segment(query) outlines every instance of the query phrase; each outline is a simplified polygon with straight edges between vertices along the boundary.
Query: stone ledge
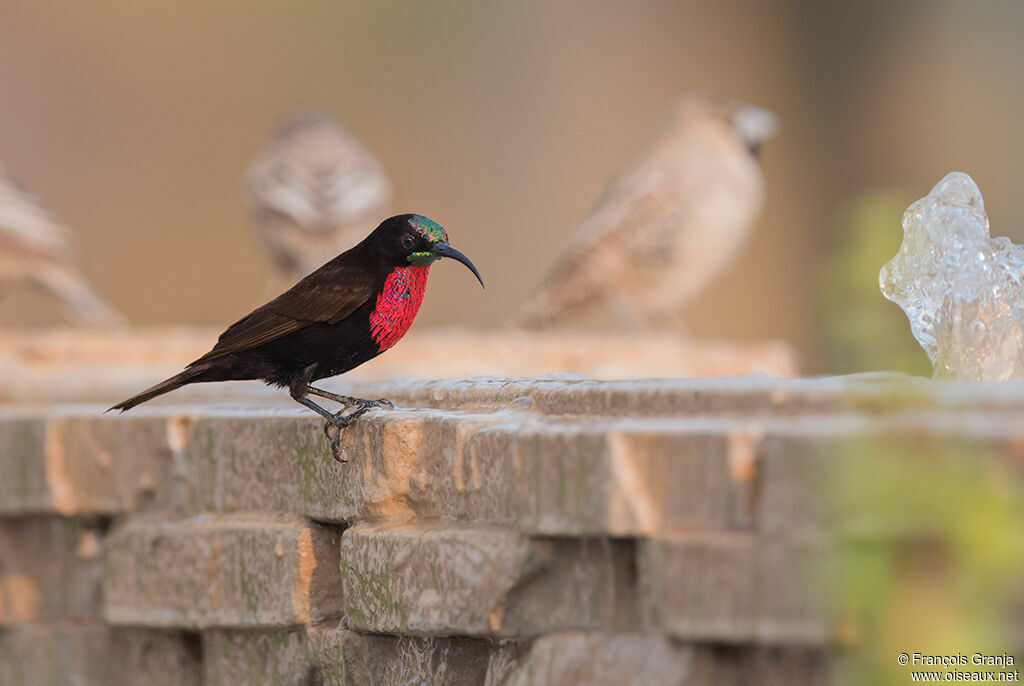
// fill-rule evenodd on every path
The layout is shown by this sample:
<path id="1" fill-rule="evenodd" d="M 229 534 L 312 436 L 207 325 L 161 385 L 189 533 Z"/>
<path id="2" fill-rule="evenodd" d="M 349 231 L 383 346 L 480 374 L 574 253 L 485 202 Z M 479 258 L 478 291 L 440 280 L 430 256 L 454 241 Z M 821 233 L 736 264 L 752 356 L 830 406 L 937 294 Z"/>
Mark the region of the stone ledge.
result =
<path id="1" fill-rule="evenodd" d="M 682 378 L 640 378 L 609 380 L 578 378 L 528 378 L 476 376 L 472 378 L 440 381 L 400 380 L 371 383 L 348 382 L 342 377 L 322 382 L 339 392 L 375 397 L 386 396 L 403 406 L 442 409 L 525 409 L 551 416 L 647 417 L 767 417 L 854 413 L 880 418 L 896 412 L 922 411 L 1017 412 L 1024 409 L 1024 381 L 996 383 L 974 383 L 939 381 L 893 373 L 873 373 L 843 376 L 808 378 L 780 378 L 762 375 L 731 377 Z M 261 397 L 272 397 L 274 392 L 254 387 Z"/>
<path id="2" fill-rule="evenodd" d="M 128 417 L 90 416 L 69 408 L 51 417 L 0 416 L 0 514 L 54 513 L 105 516 L 136 512 L 290 511 L 324 522 L 398 522 L 440 518 L 476 524 L 510 526 L 534 535 L 644 536 L 681 529 L 766 531 L 823 528 L 829 517 L 818 494 L 824 466 L 861 451 L 878 451 L 871 441 L 939 451 L 952 440 L 1017 455 L 1024 437 L 1016 412 L 905 411 L 879 418 L 853 413 L 798 417 L 549 417 L 528 411 L 462 412 L 431 409 L 374 411 L 345 431 L 342 444 L 349 463 L 341 465 L 330 459 L 321 419 L 301 410 L 217 411 L 163 414 L 159 407 Z"/>
<path id="3" fill-rule="evenodd" d="M 113 624 L 190 628 L 223 627 L 268 627 L 301 625 L 341 615 L 341 583 L 338 564 L 338 532 L 291 515 L 235 514 L 231 515 L 203 515 L 184 520 L 134 519 L 108 536 L 104 580 L 104 617 Z"/>

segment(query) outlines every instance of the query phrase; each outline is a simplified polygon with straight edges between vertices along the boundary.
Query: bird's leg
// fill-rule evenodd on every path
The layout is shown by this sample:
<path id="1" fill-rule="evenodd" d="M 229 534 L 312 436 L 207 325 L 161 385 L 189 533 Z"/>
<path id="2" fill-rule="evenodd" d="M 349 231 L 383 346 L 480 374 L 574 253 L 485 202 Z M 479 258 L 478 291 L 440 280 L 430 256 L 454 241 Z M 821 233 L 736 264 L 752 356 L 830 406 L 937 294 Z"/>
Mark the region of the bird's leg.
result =
<path id="1" fill-rule="evenodd" d="M 374 400 L 360 398 L 336 394 L 316 388 L 312 386 L 308 386 L 306 390 L 310 394 L 326 398 L 339 403 L 347 407 L 355 405 L 369 409 L 373 407 L 387 407 L 394 410 L 394 403 L 385 398 Z"/>
<path id="2" fill-rule="evenodd" d="M 376 400 L 369 400 L 334 394 L 307 385 L 307 393 L 324 397 L 340 403 L 344 406 L 342 410 L 332 413 L 314 402 L 305 395 L 295 398 L 298 402 L 321 415 L 326 421 L 324 425 L 324 435 L 331 440 L 332 457 L 339 462 L 347 462 L 343 457 L 340 443 L 342 430 L 371 409 L 384 406 L 394 407 L 393 403 L 385 399 Z M 353 406 L 357 408 L 344 415 L 345 410 Z"/>
<path id="3" fill-rule="evenodd" d="M 297 402 L 318 413 L 326 420 L 324 426 L 324 434 L 331 442 L 331 452 L 334 459 L 339 462 L 347 462 L 343 457 L 340 443 L 342 430 L 371 408 L 367 406 L 361 407 L 346 416 L 340 412 L 332 413 L 318 405 L 306 396 L 296 398 Z"/>
<path id="4" fill-rule="evenodd" d="M 342 416 L 340 411 L 331 416 L 325 424 L 323 429 L 325 435 L 331 442 L 331 447 L 332 457 L 337 461 L 341 463 L 348 462 L 343 456 L 343 452 L 341 448 L 341 436 L 342 430 L 371 409 L 371 406 L 364 406 L 359 408 L 347 415 Z"/>
<path id="5" fill-rule="evenodd" d="M 319 414 L 326 419 L 328 423 L 342 428 L 348 424 L 341 424 L 338 416 L 334 413 L 332 413 L 314 402 L 307 397 L 303 396 L 295 399 L 296 401 Z"/>

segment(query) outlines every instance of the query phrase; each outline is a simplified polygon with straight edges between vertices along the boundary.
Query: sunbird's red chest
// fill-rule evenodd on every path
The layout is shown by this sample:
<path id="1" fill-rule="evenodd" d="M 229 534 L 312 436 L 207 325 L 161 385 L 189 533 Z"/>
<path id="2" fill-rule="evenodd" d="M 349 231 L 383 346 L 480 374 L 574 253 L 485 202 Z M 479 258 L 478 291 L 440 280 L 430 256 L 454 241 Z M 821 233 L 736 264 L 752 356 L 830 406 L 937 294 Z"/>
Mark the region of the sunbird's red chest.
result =
<path id="1" fill-rule="evenodd" d="M 389 348 L 405 335 L 412 323 L 422 302 L 430 267 L 409 266 L 396 269 L 389 274 L 377 299 L 369 320 L 371 337 L 381 351 Z"/>

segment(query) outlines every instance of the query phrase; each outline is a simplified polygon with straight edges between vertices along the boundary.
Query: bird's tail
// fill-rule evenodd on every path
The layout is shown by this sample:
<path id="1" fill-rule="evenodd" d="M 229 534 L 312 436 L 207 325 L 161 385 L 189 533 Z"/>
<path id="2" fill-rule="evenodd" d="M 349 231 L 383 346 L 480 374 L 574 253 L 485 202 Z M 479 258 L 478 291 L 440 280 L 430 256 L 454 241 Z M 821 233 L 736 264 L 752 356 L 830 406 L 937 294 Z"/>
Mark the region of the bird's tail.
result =
<path id="1" fill-rule="evenodd" d="M 207 368 L 202 365 L 188 367 L 180 373 L 161 382 L 122 402 L 108 409 L 107 412 L 115 410 L 122 412 L 126 411 L 153 398 L 199 380 L 198 378 Z"/>

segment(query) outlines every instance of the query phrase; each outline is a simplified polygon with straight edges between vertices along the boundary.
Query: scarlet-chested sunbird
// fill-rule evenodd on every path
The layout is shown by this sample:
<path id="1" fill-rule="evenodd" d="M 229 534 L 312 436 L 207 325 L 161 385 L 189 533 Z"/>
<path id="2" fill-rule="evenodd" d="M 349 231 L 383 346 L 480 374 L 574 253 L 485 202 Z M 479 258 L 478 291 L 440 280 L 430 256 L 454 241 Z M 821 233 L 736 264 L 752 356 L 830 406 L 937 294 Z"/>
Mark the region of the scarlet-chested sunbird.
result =
<path id="1" fill-rule="evenodd" d="M 403 214 L 385 220 L 359 244 L 324 264 L 281 295 L 243 317 L 222 333 L 212 350 L 187 366 L 183 371 L 109 409 L 123 411 L 163 394 L 191 383 L 237 380 L 261 380 L 270 385 L 287 388 L 293 399 L 324 417 L 331 426 L 343 427 L 372 407 L 392 404 L 386 400 L 370 400 L 334 394 L 311 386 L 312 382 L 346 372 L 383 353 L 406 334 L 420 307 L 432 263 L 444 257 L 455 259 L 470 269 L 483 286 L 482 278 L 470 259 L 449 245 L 445 230 L 433 221 L 421 215 Z M 332 413 L 311 400 L 310 395 L 326 398 L 356 409 L 346 414 Z"/>

